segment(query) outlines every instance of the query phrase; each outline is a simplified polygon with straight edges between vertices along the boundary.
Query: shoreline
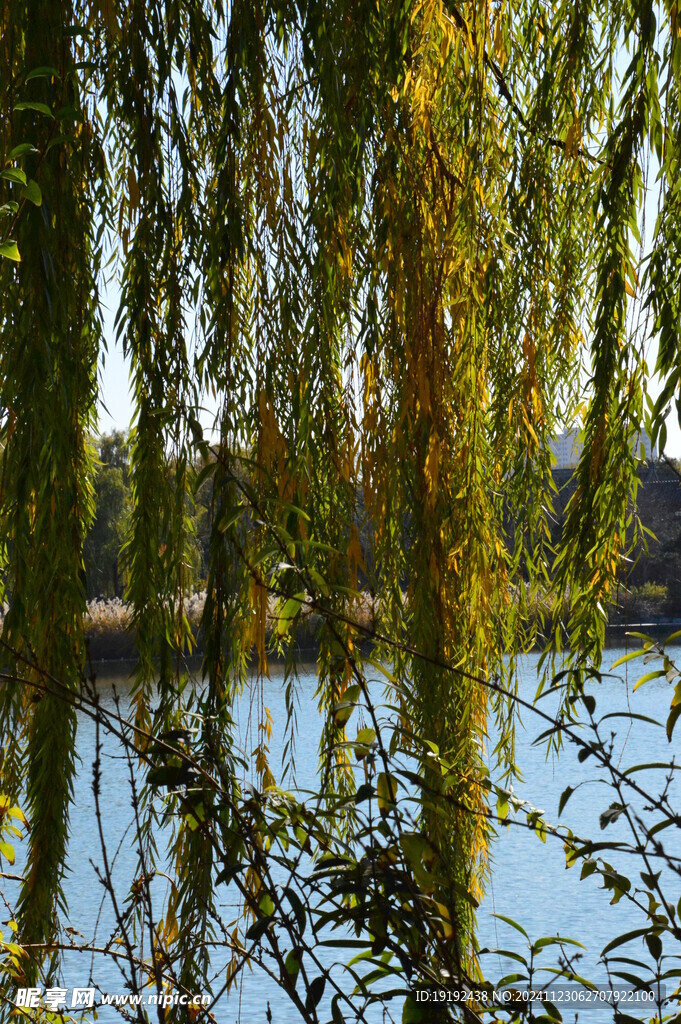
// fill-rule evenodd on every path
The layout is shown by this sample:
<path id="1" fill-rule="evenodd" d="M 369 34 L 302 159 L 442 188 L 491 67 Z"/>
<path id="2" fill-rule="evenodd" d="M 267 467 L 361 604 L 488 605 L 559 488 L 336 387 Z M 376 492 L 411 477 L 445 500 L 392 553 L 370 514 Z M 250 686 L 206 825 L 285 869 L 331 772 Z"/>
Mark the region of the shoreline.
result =
<path id="1" fill-rule="evenodd" d="M 121 662 L 136 662 L 137 654 L 129 607 L 119 599 L 107 600 L 98 599 L 89 603 L 86 624 L 86 638 L 89 658 L 94 663 L 114 664 Z M 635 632 L 644 633 L 656 639 L 662 639 L 681 629 L 681 618 L 647 616 L 644 621 L 633 622 L 611 621 L 606 624 L 606 646 L 615 646 L 623 641 L 627 633 Z M 309 613 L 299 625 L 296 644 L 298 655 L 315 662 L 319 652 L 319 645 L 316 633 L 322 617 L 315 613 Z M 195 647 L 189 658 L 200 658 L 203 654 L 203 639 L 199 628 L 200 616 L 203 609 L 204 594 L 193 595 L 187 604 L 187 617 L 195 633 Z M 370 625 L 374 609 L 368 597 L 367 602 L 361 610 L 360 619 L 363 625 Z M 268 660 L 274 664 L 283 662 L 284 658 L 275 652 L 268 653 Z M 368 639 L 362 646 L 370 649 L 371 643 Z M 268 639 L 272 632 L 271 628 L 267 630 Z"/>
<path id="2" fill-rule="evenodd" d="M 130 607 L 117 598 L 112 600 L 99 599 L 89 602 L 85 626 L 85 632 L 88 656 L 93 663 L 137 662 L 136 642 Z M 315 662 L 319 653 L 318 628 L 322 621 L 322 616 L 311 611 L 304 614 L 296 632 L 296 647 L 298 654 Z M 188 658 L 196 659 L 203 656 L 204 648 L 200 621 L 205 599 L 204 592 L 192 596 L 186 603 L 185 613 L 193 632 L 194 648 Z M 368 594 L 360 608 L 356 619 L 362 626 L 370 627 L 374 619 L 374 606 Z M 265 640 L 269 641 L 276 627 L 277 618 L 269 611 Z M 284 663 L 284 657 L 276 652 L 267 651 L 267 659 L 274 664 Z M 363 649 L 371 648 L 371 640 L 367 639 L 357 644 Z"/>

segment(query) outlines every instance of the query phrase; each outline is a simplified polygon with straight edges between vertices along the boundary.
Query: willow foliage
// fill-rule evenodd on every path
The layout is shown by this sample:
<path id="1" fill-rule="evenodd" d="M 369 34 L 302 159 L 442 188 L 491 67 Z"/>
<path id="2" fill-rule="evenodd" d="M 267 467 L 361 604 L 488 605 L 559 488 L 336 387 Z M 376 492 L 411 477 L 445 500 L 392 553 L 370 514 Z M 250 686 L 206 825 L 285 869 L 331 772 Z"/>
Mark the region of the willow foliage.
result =
<path id="1" fill-rule="evenodd" d="M 62 0 L 4 0 L 0 8 L 2 346 L 0 352 L 2 578 L 5 652 L 24 684 L 2 683 L 3 788 L 17 796 L 26 785 L 32 829 L 20 925 L 24 939 L 42 943 L 55 935 L 67 846 L 76 718 L 66 698 L 31 699 L 30 679 L 44 673 L 75 694 L 86 670 L 82 542 L 92 517 L 90 436 L 96 426 L 97 360 L 103 345 L 99 288 L 112 271 L 120 284 L 117 332 L 131 361 L 136 409 L 131 461 L 132 519 L 126 554 L 139 653 L 133 714 L 141 735 L 182 728 L 190 711 L 202 720 L 201 757 L 235 791 L 240 781 L 231 741 L 231 702 L 244 685 L 259 695 L 267 665 L 267 619 L 286 654 L 290 768 L 294 770 L 297 628 L 306 604 L 321 612 L 317 696 L 323 724 L 319 787 L 325 796 L 351 791 L 355 782 L 338 705 L 361 680 L 360 590 L 378 595 L 374 662 L 390 664 L 412 749 L 429 740 L 453 767 L 458 810 L 423 818 L 423 828 L 451 865 L 460 892 L 480 896 L 486 871 L 482 753 L 490 714 L 500 722 L 497 756 L 512 773 L 512 713 L 505 697 L 489 702 L 483 680 L 500 679 L 513 692 L 513 656 L 543 632 L 555 652 L 570 634 L 575 661 L 600 654 L 606 610 L 624 556 L 637 538 L 629 504 L 636 485 L 633 440 L 643 421 L 646 341 L 656 332 L 664 391 L 652 415 L 655 427 L 679 389 L 679 189 L 681 30 L 677 1 L 455 3 L 450 0 L 233 0 Z M 187 687 L 184 660 L 194 642 L 184 610 L 192 490 L 210 477 L 214 489 L 202 688 Z M 172 842 L 177 878 L 171 910 L 182 936 L 207 926 L 217 868 L 199 833 L 180 826 Z M 547 439 L 579 417 L 587 438 L 560 542 L 551 544 L 553 488 Z M 461 957 L 470 957 L 473 924 L 467 900 L 452 894 Z M 660 211 L 643 257 L 644 200 L 658 172 Z M 253 770 L 260 788 L 273 786 L 265 718 Z M 551 593 L 568 611 L 545 622 L 532 610 Z M 144 850 L 154 855 L 154 802 L 146 795 Z M 205 396 L 220 403 L 215 429 L 205 433 Z M 187 985 L 203 964 L 187 958 Z"/>

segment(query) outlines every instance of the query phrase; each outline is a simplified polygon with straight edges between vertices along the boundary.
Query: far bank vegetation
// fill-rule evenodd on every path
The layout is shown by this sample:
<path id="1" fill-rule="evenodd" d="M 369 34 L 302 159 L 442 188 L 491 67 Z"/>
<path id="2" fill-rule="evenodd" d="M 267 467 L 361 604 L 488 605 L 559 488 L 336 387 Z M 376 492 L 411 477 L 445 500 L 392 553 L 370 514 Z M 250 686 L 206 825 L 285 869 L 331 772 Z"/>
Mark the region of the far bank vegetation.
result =
<path id="1" fill-rule="evenodd" d="M 85 545 L 85 569 L 88 599 L 87 631 L 90 638 L 93 659 L 134 657 L 134 638 L 131 632 L 131 612 L 126 599 L 126 540 L 131 503 L 127 436 L 115 431 L 96 440 L 99 464 L 95 480 L 96 517 Z M 671 510 L 662 508 L 660 522 L 644 523 L 664 540 L 651 539 L 648 552 L 643 552 L 620 587 L 617 605 L 609 609 L 610 621 L 633 623 L 658 621 L 676 617 L 681 613 L 681 587 L 675 585 L 676 563 L 681 557 L 681 524 Z M 186 601 L 184 611 L 200 648 L 199 626 L 204 605 L 209 543 L 213 520 L 211 509 L 212 486 L 210 478 L 194 492 L 188 517 L 191 528 L 186 547 L 185 564 L 191 596 Z M 368 630 L 372 627 L 375 616 L 375 596 L 366 591 L 361 607 L 353 613 Z M 560 616 L 563 612 L 540 591 L 534 598 L 535 615 L 545 618 Z M 307 614 L 302 639 L 313 649 L 318 616 L 312 611 Z M 657 465 L 655 480 L 659 483 L 673 484 L 668 467 Z M 362 549 L 369 549 L 360 522 L 359 530 Z M 274 600 L 270 598 L 270 624 L 274 621 Z"/>

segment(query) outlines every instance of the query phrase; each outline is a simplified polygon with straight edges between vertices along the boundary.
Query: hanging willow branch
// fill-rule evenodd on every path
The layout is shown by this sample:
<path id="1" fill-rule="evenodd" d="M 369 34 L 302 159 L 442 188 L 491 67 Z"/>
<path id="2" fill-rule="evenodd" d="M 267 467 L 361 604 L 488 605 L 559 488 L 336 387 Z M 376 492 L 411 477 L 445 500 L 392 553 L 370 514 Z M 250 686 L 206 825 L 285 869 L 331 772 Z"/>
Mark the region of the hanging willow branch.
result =
<path id="1" fill-rule="evenodd" d="M 506 775 L 513 775 L 514 656 L 542 636 L 553 655 L 570 635 L 574 668 L 600 657 L 606 611 L 623 556 L 637 541 L 627 521 L 637 482 L 633 440 L 642 423 L 645 341 L 630 326 L 641 306 L 651 306 L 660 340 L 658 368 L 666 382 L 650 426 L 660 430 L 666 405 L 679 391 L 678 241 L 679 51 L 677 3 L 496 3 L 244 0 L 108 0 L 104 3 L 5 0 L 0 9 L 2 347 L 0 353 L 2 588 L 5 639 L 12 649 L 77 691 L 85 669 L 83 543 L 92 515 L 92 453 L 101 329 L 98 289 L 109 265 L 120 297 L 116 329 L 130 360 L 135 407 L 131 468 L 133 506 L 125 559 L 139 655 L 133 713 L 140 736 L 184 730 L 190 713 L 203 723 L 198 758 L 237 806 L 244 774 L 232 744 L 232 701 L 245 685 L 259 697 L 267 670 L 266 623 L 274 616 L 290 715 L 286 769 L 295 772 L 296 634 L 304 605 L 321 594 L 327 611 L 319 631 L 320 797 L 331 809 L 356 786 L 344 721 L 337 711 L 358 684 L 357 610 L 369 591 L 376 596 L 379 635 L 372 658 L 389 662 L 404 754 L 426 736 L 453 770 L 445 791 L 423 806 L 418 827 L 447 864 L 440 901 L 451 909 L 459 967 L 474 971 L 474 906 L 484 890 L 489 834 L 482 754 L 491 715 L 499 725 L 497 755 Z M 38 950 L 56 938 L 74 770 L 74 711 L 48 693 L 35 702 L 8 681 L 1 688 L 2 788 L 16 798 L 25 787 L 32 832 L 19 924 L 22 939 Z M 210 927 L 217 862 L 204 834 L 180 816 L 170 844 L 176 879 L 166 919 L 178 922 L 181 984 L 190 990 L 206 970 L 206 951 L 195 958 L 189 936 Z M 188 687 L 185 659 L 194 642 L 185 613 L 193 488 L 212 487 L 208 586 L 202 626 L 205 688 Z M 552 537 L 553 490 L 549 438 L 578 422 L 587 438 L 561 538 Z M 642 221 L 646 164 L 652 150 L 660 166 L 661 209 L 645 274 L 633 249 Z M 154 862 L 157 807 L 149 786 L 140 798 L 140 863 Z M 252 767 L 263 790 L 274 783 L 264 717 Z M 540 594 L 568 607 L 565 622 L 530 615 Z M 258 874 L 249 873 L 242 896 L 251 912 L 258 895 Z M 351 835 L 353 815 L 329 815 L 329 828 Z M 229 809 L 220 820 L 225 843 L 241 826 Z M 202 411 L 207 396 L 220 407 L 213 430 Z M 425 785 L 437 795 L 443 779 L 425 766 Z M 490 693 L 479 681 L 495 677 L 504 684 Z"/>

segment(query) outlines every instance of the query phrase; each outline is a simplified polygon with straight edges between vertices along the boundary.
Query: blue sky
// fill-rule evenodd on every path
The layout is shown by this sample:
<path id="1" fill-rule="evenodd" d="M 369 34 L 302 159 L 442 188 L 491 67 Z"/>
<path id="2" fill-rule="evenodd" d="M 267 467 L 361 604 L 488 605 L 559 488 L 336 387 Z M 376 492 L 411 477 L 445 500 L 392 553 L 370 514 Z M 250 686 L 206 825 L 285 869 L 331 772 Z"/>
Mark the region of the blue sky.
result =
<path id="1" fill-rule="evenodd" d="M 100 393 L 102 397 L 99 409 L 99 433 L 108 433 L 114 430 L 127 430 L 130 426 L 133 410 L 133 406 L 129 378 L 129 362 L 124 359 L 121 345 L 116 343 L 113 325 L 115 310 L 110 308 L 105 311 L 104 329 L 109 351 L 100 357 Z M 681 458 L 681 430 L 674 412 L 667 419 L 668 436 L 666 454 L 671 457 Z M 650 354 L 650 363 L 654 364 L 654 350 Z M 109 296 L 109 308 L 113 305 Z"/>

